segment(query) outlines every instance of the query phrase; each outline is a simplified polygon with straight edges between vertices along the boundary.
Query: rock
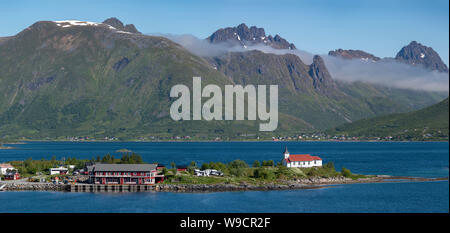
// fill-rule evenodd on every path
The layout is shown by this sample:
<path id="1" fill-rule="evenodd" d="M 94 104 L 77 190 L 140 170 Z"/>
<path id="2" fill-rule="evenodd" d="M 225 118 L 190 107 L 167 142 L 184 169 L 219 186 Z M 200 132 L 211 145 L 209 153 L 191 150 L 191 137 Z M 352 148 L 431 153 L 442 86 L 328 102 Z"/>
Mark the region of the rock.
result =
<path id="1" fill-rule="evenodd" d="M 448 73 L 449 71 L 447 66 L 443 62 L 437 52 L 436 52 L 430 47 L 425 46 L 413 40 L 410 44 L 402 48 L 397 54 L 395 58 L 398 61 L 413 65 L 421 65 L 428 69 Z"/>
<path id="2" fill-rule="evenodd" d="M 209 37 L 206 39 L 212 43 L 227 43 L 231 46 L 239 45 L 244 46 L 249 46 L 259 44 L 264 44 L 272 47 L 276 49 L 296 49 L 295 45 L 289 42 L 280 36 L 276 34 L 274 38 L 270 35 L 266 36 L 264 28 L 257 28 L 255 25 L 249 28 L 246 24 L 242 23 L 236 27 L 229 27 L 220 29 L 215 32 Z"/>
<path id="3" fill-rule="evenodd" d="M 361 50 L 350 50 L 336 49 L 338 50 L 330 51 L 329 51 L 328 55 L 332 56 L 339 57 L 347 59 L 358 59 L 375 61 L 379 61 L 381 59 L 378 57 L 374 56 L 374 55 Z"/>
<path id="4" fill-rule="evenodd" d="M 326 95 L 330 94 L 333 92 L 331 90 L 336 88 L 336 84 L 332 78 L 323 60 L 320 56 L 316 55 L 313 58 L 313 62 L 310 66 L 309 73 L 313 80 L 313 84 L 314 88 L 318 90 L 320 92 Z"/>
<path id="5" fill-rule="evenodd" d="M 133 24 L 129 24 L 125 25 L 118 19 L 114 17 L 110 18 L 109 18 L 102 22 L 105 24 L 107 24 L 119 30 L 132 33 L 136 33 L 140 34 L 140 33 Z"/>

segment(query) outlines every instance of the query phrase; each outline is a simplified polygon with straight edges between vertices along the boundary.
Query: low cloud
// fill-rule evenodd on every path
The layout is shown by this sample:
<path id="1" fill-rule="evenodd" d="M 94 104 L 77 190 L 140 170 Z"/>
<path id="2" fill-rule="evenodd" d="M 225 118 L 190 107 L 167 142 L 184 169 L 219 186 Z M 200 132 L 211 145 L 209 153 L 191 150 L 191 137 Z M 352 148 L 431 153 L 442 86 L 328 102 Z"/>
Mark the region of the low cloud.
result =
<path id="1" fill-rule="evenodd" d="M 330 73 L 334 79 L 349 82 L 353 82 L 358 81 L 383 85 L 398 88 L 419 90 L 432 91 L 440 91 L 449 92 L 449 74 L 430 70 L 417 66 L 413 66 L 398 62 L 393 59 L 383 59 L 377 62 L 367 61 L 356 59 L 346 59 L 325 55 L 321 55 Z M 156 34 L 151 34 L 165 37 L 181 45 L 189 51 L 199 56 L 206 57 L 212 57 L 219 56 L 228 52 L 243 52 L 253 50 L 258 50 L 263 52 L 281 55 L 284 54 L 293 54 L 298 56 L 306 64 L 311 64 L 314 55 L 306 51 L 299 50 L 277 49 L 261 44 L 246 47 L 238 46 L 230 47 L 229 44 L 221 43 L 213 44 L 203 39 L 190 35 Z"/>
<path id="2" fill-rule="evenodd" d="M 239 45 L 229 47 L 231 45 L 227 43 L 215 43 L 213 44 L 208 41 L 204 39 L 200 39 L 192 35 L 184 34 L 186 35 L 162 34 L 150 34 L 152 35 L 165 37 L 181 45 L 189 51 L 194 54 L 204 57 L 212 57 L 219 56 L 226 53 L 231 52 L 242 52 L 254 50 L 258 50 L 265 53 L 269 53 L 281 55 L 284 54 L 293 54 L 299 56 L 305 64 L 309 64 L 312 62 L 313 54 L 300 50 L 279 49 L 275 49 L 269 46 L 262 44 L 258 44 L 250 46 L 245 48 Z"/>
<path id="3" fill-rule="evenodd" d="M 419 66 L 414 66 L 398 62 L 393 59 L 383 59 L 377 62 L 367 61 L 356 59 L 350 60 L 326 55 L 324 58 L 327 68 L 334 79 L 351 82 L 358 81 L 384 85 L 399 88 L 432 91 L 449 91 L 449 74 L 435 71 L 431 71 Z"/>

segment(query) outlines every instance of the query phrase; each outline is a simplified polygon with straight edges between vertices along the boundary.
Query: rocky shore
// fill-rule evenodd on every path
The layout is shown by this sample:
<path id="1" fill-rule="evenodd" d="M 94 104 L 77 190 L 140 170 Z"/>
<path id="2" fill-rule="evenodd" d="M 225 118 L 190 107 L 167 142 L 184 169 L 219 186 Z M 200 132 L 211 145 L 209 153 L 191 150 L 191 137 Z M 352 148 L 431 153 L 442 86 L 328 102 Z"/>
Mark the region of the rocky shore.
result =
<path id="1" fill-rule="evenodd" d="M 70 186 L 70 185 L 59 184 L 47 183 L 41 183 L 27 182 L 15 183 L 9 182 L 4 184 L 6 184 L 6 186 L 1 190 L 4 191 L 68 191 Z M 0 187 L 3 183 L 0 182 Z"/>
<path id="2" fill-rule="evenodd" d="M 343 177 L 322 178 L 318 177 L 292 180 L 288 181 L 283 184 L 271 183 L 260 184 L 256 185 L 243 183 L 239 184 L 226 184 L 222 183 L 218 184 L 157 184 L 146 190 L 146 191 L 167 192 L 213 192 L 236 191 L 258 191 L 306 189 L 323 188 L 327 185 L 338 184 L 367 183 L 395 182 L 422 181 L 433 181 L 448 180 L 448 177 L 442 178 L 422 178 L 410 177 L 388 176 L 373 176 L 375 177 L 354 179 Z M 5 183 L 6 185 L 2 191 L 71 191 L 71 185 L 62 184 L 42 183 L 23 182 L 21 183 Z M 4 184 L 0 183 L 0 187 Z M 83 186 L 87 184 L 79 184 Z"/>

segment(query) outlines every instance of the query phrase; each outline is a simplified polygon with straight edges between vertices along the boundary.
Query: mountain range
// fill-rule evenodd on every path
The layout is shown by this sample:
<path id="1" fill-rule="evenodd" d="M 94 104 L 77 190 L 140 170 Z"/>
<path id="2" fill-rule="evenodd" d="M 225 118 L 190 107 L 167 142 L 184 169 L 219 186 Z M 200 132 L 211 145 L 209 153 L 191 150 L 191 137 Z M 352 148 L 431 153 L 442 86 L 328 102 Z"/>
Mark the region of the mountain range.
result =
<path id="1" fill-rule="evenodd" d="M 202 85 L 215 84 L 222 87 L 228 84 L 279 85 L 279 125 L 276 131 L 266 135 L 276 135 L 323 130 L 356 120 L 389 114 L 413 111 L 433 104 L 447 97 L 448 93 L 401 89 L 360 82 L 344 82 L 333 79 L 321 56 L 315 55 L 311 64 L 306 64 L 297 55 L 265 53 L 257 50 L 228 52 L 214 57 L 199 57 L 182 46 L 164 37 L 144 35 L 131 24 L 126 25 L 116 18 L 110 18 L 101 23 L 72 20 L 62 21 L 39 21 L 14 36 L 0 38 L 0 95 L 0 136 L 4 138 L 61 139 L 74 136 L 87 136 L 96 138 L 111 137 L 130 139 L 157 137 L 189 136 L 199 138 L 238 138 L 244 135 L 264 135 L 258 129 L 258 121 L 173 121 L 169 115 L 169 108 L 174 99 L 169 97 L 171 87 L 177 84 L 184 84 L 192 88 L 192 76 L 202 76 Z M 275 49 L 297 49 L 294 45 L 278 35 L 266 35 L 264 29 L 242 25 L 218 30 L 205 40 L 213 44 L 225 44 L 229 46 L 250 46 L 256 44 L 263 44 Z M 406 62 L 412 56 L 402 56 Z M 427 50 L 426 57 L 432 53 Z"/>
<path id="2" fill-rule="evenodd" d="M 384 58 L 382 59 L 374 55 L 361 50 L 348 50 L 338 49 L 334 51 L 329 51 L 328 55 L 348 59 L 363 59 L 361 60 L 376 62 L 382 60 L 386 60 L 395 59 L 395 61 L 401 62 L 415 66 L 421 66 L 427 69 L 447 73 L 449 72 L 447 65 L 443 62 L 437 52 L 430 47 L 425 46 L 413 40 L 411 43 L 404 47 L 396 54 L 395 58 Z"/>

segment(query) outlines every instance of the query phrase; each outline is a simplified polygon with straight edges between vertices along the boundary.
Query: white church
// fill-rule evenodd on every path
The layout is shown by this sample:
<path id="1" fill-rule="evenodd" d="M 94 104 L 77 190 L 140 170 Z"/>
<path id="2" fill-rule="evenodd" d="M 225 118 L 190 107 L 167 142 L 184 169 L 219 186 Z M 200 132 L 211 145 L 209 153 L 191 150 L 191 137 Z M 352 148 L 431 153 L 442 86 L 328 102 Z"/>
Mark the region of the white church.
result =
<path id="1" fill-rule="evenodd" d="M 287 167 L 298 167 L 302 168 L 313 167 L 321 167 L 322 165 L 322 160 L 320 157 L 316 156 L 312 156 L 309 154 L 290 154 L 286 146 L 284 153 L 284 158 L 282 161 L 283 165 Z"/>

